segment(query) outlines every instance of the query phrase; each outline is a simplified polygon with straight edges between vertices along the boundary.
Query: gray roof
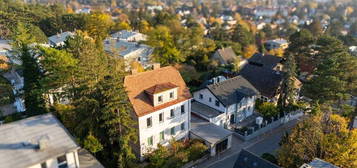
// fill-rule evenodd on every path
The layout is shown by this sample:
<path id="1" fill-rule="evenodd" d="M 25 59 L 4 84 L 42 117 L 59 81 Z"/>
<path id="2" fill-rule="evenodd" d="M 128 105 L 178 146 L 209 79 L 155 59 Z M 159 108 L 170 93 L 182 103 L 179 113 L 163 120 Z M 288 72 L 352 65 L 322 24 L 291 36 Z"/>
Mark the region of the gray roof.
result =
<path id="1" fill-rule="evenodd" d="M 283 72 L 278 72 L 274 70 L 253 65 L 249 64 L 248 64 L 244 66 L 244 68 L 238 73 L 241 75 L 246 79 L 258 90 L 259 90 L 260 94 L 266 97 L 271 98 L 275 96 L 278 90 L 283 79 Z"/>
<path id="2" fill-rule="evenodd" d="M 278 168 L 280 167 L 250 152 L 244 149 L 242 149 L 242 150 L 239 154 L 234 166 L 234 168 Z"/>
<path id="3" fill-rule="evenodd" d="M 222 114 L 221 112 L 217 110 L 206 105 L 196 101 L 195 101 L 193 102 L 192 102 L 191 106 L 191 110 L 193 113 L 197 113 L 197 114 L 207 118 L 213 118 L 218 116 Z"/>
<path id="4" fill-rule="evenodd" d="M 221 103 L 227 107 L 228 106 L 232 104 L 238 103 L 245 97 L 249 97 L 260 94 L 259 93 L 259 91 L 247 80 L 242 76 L 236 76 L 236 77 L 228 79 L 224 81 L 214 84 L 208 85 L 206 86 L 212 93 Z"/>
<path id="5" fill-rule="evenodd" d="M 32 117 L 18 121 L 6 124 L 0 126 L 0 168 L 22 168 L 27 167 L 44 162 L 46 160 L 79 149 L 79 147 L 63 125 L 51 114 L 41 115 Z M 46 147 L 43 149 L 39 149 L 39 141 L 44 142 Z"/>
<path id="6" fill-rule="evenodd" d="M 104 166 L 92 155 L 86 150 L 84 149 L 80 149 L 78 152 L 78 153 L 80 168 L 104 168 Z"/>
<path id="7" fill-rule="evenodd" d="M 56 44 L 66 41 L 67 37 L 73 36 L 73 33 L 71 32 L 62 32 L 64 33 L 57 34 L 49 37 L 48 40 L 53 43 Z"/>
<path id="8" fill-rule="evenodd" d="M 236 55 L 233 50 L 232 48 L 228 47 L 229 48 L 225 48 L 219 49 L 217 50 L 216 53 L 217 54 L 227 63 L 234 61 L 234 60 L 236 56 Z"/>
<path id="9" fill-rule="evenodd" d="M 138 32 L 125 30 L 120 30 L 122 31 L 119 31 L 115 33 L 114 33 L 110 36 L 113 38 L 124 40 L 126 40 L 130 38 L 130 37 L 137 36 L 141 36 L 145 37 L 147 36 Z"/>
<path id="10" fill-rule="evenodd" d="M 252 57 L 248 59 L 249 64 L 260 66 L 267 68 L 272 69 L 279 63 L 283 61 L 284 60 L 280 57 L 279 57 L 272 55 L 266 54 L 264 55 L 260 53 L 257 53 L 252 56 Z"/>
<path id="11" fill-rule="evenodd" d="M 216 125 L 211 123 L 208 123 L 203 125 L 198 126 L 195 128 L 190 130 L 191 132 L 192 133 L 197 136 L 210 143 L 211 144 L 215 144 L 222 141 L 223 140 L 229 136 L 233 133 L 229 131 Z"/>
<path id="12" fill-rule="evenodd" d="M 122 40 L 106 40 L 104 46 L 105 51 L 109 52 L 113 52 L 112 51 L 113 48 L 117 50 L 118 53 L 119 51 L 119 55 L 124 57 L 128 55 L 134 55 L 138 57 L 141 57 L 149 59 L 149 57 L 152 53 L 153 52 L 153 48 L 147 45 L 138 43 L 136 42 L 129 42 Z"/>
<path id="13" fill-rule="evenodd" d="M 311 168 L 340 168 L 332 164 L 318 158 L 316 158 L 308 164 Z"/>

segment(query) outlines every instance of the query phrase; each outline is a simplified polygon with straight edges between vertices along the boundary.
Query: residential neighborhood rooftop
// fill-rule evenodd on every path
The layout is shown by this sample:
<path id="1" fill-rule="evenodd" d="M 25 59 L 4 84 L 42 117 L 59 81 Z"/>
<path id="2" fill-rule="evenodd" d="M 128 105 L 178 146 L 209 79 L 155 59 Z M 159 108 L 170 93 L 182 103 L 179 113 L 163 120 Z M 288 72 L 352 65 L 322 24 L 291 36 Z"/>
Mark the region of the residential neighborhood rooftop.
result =
<path id="1" fill-rule="evenodd" d="M 49 42 L 51 42 L 55 44 L 57 44 L 63 42 L 68 38 L 66 37 L 73 36 L 74 33 L 70 32 L 64 32 L 62 33 L 51 36 L 48 38 Z"/>
<path id="2" fill-rule="evenodd" d="M 259 91 L 247 80 L 242 76 L 236 76 L 236 77 L 228 79 L 224 81 L 206 86 L 216 97 L 223 105 L 228 106 L 235 103 L 240 101 L 242 99 L 247 96 L 251 96 L 258 95 Z"/>
<path id="3" fill-rule="evenodd" d="M 269 98 L 274 97 L 283 79 L 282 72 L 280 72 L 270 69 L 257 66 L 248 64 L 244 66 L 244 68 L 240 71 L 240 75 L 241 75 L 251 83 L 260 93 L 262 95 Z"/>
<path id="4" fill-rule="evenodd" d="M 282 59 L 283 58 L 272 55 L 268 54 L 257 53 L 252 56 L 252 57 L 248 59 L 249 64 L 260 66 L 270 69 L 272 69 L 279 63 L 281 63 Z"/>
<path id="5" fill-rule="evenodd" d="M 137 116 L 142 116 L 154 111 L 164 108 L 176 103 L 184 101 L 191 98 L 191 95 L 189 90 L 177 69 L 171 66 L 160 68 L 144 72 L 131 75 L 125 77 L 124 84 L 128 93 L 128 96 L 131 103 Z M 163 83 L 172 83 L 178 86 L 178 92 L 177 99 L 159 106 L 154 107 L 145 91 L 146 90 L 154 86 Z"/>
<path id="6" fill-rule="evenodd" d="M 63 125 L 51 114 L 41 115 L 32 117 L 0 126 L 0 168 L 22 168 L 31 166 L 45 161 L 50 158 L 56 157 L 65 153 L 77 150 L 79 147 Z M 45 143 L 44 146 L 40 145 L 41 143 Z"/>
<path id="7" fill-rule="evenodd" d="M 280 167 L 260 157 L 255 154 L 244 149 L 242 149 L 242 150 L 239 154 L 234 166 L 234 168 L 278 168 Z"/>
<path id="8" fill-rule="evenodd" d="M 150 94 L 154 94 L 162 92 L 170 89 L 177 88 L 178 86 L 172 83 L 168 82 L 169 83 L 163 83 L 155 85 L 145 90 L 145 92 L 149 93 Z"/>

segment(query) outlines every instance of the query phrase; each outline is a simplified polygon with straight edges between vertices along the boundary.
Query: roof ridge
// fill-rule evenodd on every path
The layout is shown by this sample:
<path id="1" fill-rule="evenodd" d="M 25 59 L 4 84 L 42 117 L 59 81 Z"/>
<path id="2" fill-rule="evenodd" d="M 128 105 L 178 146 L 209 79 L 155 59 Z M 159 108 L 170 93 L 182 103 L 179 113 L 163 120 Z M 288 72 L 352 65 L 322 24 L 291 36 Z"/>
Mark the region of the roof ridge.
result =
<path id="1" fill-rule="evenodd" d="M 161 67 L 158 69 L 153 69 L 148 71 L 140 72 L 136 74 L 132 74 L 125 76 L 125 78 L 128 77 L 133 77 L 136 76 L 134 77 L 138 76 L 153 72 L 154 71 L 160 71 L 161 70 L 173 68 L 173 69 L 177 70 L 177 69 L 170 65 L 170 66 Z"/>

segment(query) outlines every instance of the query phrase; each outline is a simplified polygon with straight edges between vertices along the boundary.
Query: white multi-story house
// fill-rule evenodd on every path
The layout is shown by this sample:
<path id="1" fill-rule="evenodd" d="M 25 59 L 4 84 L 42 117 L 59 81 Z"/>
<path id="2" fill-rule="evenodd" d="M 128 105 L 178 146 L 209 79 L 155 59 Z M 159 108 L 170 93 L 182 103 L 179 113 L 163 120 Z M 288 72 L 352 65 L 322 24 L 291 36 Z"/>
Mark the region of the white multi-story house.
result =
<path id="1" fill-rule="evenodd" d="M 138 143 L 133 145 L 134 152 L 142 159 L 143 159 L 144 154 L 149 152 L 156 148 L 158 144 L 168 145 L 170 140 L 174 138 L 177 140 L 188 138 L 189 130 L 190 129 L 191 95 L 186 85 L 179 72 L 175 68 L 170 66 L 161 68 L 156 64 L 152 70 L 140 73 L 133 73 L 132 75 L 126 76 L 124 82 L 129 98 L 134 110 L 133 117 L 137 122 L 138 130 Z"/>
<path id="2" fill-rule="evenodd" d="M 59 121 L 51 114 L 46 114 L 44 115 L 36 116 L 6 124 L 0 125 L 0 168 L 79 168 L 80 165 L 79 160 L 78 151 L 80 148 L 76 143 L 74 139 Z"/>
<path id="3" fill-rule="evenodd" d="M 209 84 L 194 93 L 194 100 L 195 100 L 192 104 L 192 113 L 193 113 L 206 120 L 217 125 L 228 128 L 232 124 L 237 123 L 252 115 L 254 110 L 255 100 L 259 95 L 259 91 L 242 76 L 238 76 L 219 82 L 215 81 L 211 84 Z"/>

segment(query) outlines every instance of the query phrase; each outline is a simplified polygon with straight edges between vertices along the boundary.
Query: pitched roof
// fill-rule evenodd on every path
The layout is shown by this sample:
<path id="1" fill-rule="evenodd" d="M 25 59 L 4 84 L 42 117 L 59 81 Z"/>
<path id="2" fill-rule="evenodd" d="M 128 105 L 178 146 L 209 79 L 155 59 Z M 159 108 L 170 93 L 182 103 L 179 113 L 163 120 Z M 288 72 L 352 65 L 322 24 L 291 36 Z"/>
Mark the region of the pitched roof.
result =
<path id="1" fill-rule="evenodd" d="M 158 110 L 172 105 L 186 100 L 192 98 L 189 90 L 177 69 L 171 66 L 165 67 L 136 74 L 127 76 L 125 77 L 124 84 L 128 93 L 128 96 L 131 103 L 137 116 L 143 116 L 150 113 Z M 176 100 L 169 102 L 159 106 L 154 107 L 145 91 L 146 90 L 154 86 L 163 83 L 172 83 L 178 86 L 178 96 Z"/>
<path id="2" fill-rule="evenodd" d="M 64 33 L 57 34 L 49 37 L 48 40 L 51 42 L 56 44 L 59 43 L 66 41 L 67 37 L 73 36 L 75 34 L 71 32 L 62 32 Z"/>
<path id="3" fill-rule="evenodd" d="M 233 49 L 229 47 L 230 48 L 225 48 L 219 49 L 216 51 L 221 57 L 225 62 L 229 62 L 234 60 L 236 56 L 236 55 L 233 50 Z"/>
<path id="4" fill-rule="evenodd" d="M 234 166 L 234 168 L 278 168 L 280 167 L 250 152 L 244 149 L 242 149 L 242 150 L 239 154 Z"/>
<path id="5" fill-rule="evenodd" d="M 236 76 L 236 77 L 228 79 L 224 81 L 214 84 L 208 85 L 206 86 L 224 106 L 228 106 L 235 103 L 240 102 L 240 100 L 244 97 L 251 96 L 259 94 L 259 91 L 247 80 L 242 76 Z"/>
<path id="6" fill-rule="evenodd" d="M 253 65 L 248 64 L 244 66 L 244 68 L 238 73 L 241 75 L 251 83 L 260 93 L 262 95 L 266 97 L 270 98 L 274 97 L 283 79 L 283 77 L 282 72 L 278 72 L 271 69 L 261 67 Z"/>
<path id="7" fill-rule="evenodd" d="M 41 115 L 32 117 L 18 121 L 6 124 L 0 126 L 0 167 L 19 168 L 27 167 L 44 162 L 46 160 L 78 149 L 79 147 L 63 125 L 51 114 Z M 39 150 L 39 144 L 38 146 L 40 140 L 45 140 L 46 144 L 46 148 Z"/>
<path id="8" fill-rule="evenodd" d="M 279 57 L 272 55 L 266 54 L 264 55 L 260 53 L 256 53 L 248 60 L 249 64 L 260 66 L 267 68 L 272 69 L 279 63 L 284 60 L 280 57 Z"/>
<path id="9" fill-rule="evenodd" d="M 177 88 L 178 86 L 173 84 L 169 82 L 166 83 L 158 84 L 151 87 L 145 90 L 146 93 L 153 94 L 159 93 L 170 89 Z"/>

